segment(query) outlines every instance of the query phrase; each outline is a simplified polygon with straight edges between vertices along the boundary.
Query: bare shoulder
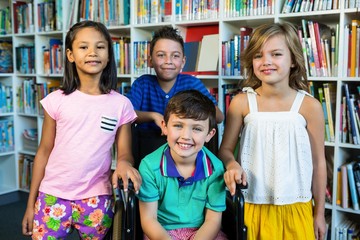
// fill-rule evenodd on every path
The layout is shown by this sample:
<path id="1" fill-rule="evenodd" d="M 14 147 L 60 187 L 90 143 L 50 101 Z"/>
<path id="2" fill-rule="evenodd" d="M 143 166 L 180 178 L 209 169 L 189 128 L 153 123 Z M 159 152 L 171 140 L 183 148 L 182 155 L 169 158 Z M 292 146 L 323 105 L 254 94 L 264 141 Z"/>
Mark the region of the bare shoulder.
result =
<path id="1" fill-rule="evenodd" d="M 237 94 L 232 98 L 231 103 L 240 104 L 240 105 L 247 104 L 248 100 L 247 101 L 247 96 L 246 92 L 241 92 Z"/>
<path id="2" fill-rule="evenodd" d="M 243 92 L 240 92 L 232 98 L 230 105 L 229 110 L 232 114 L 240 116 L 245 116 L 249 112 L 249 108 L 248 103 L 247 94 Z"/>
<path id="3" fill-rule="evenodd" d="M 309 96 L 306 95 L 303 100 L 303 102 L 300 109 L 300 112 L 305 118 L 318 117 L 320 114 L 322 117 L 323 113 L 323 112 L 321 104 L 316 98 Z"/>

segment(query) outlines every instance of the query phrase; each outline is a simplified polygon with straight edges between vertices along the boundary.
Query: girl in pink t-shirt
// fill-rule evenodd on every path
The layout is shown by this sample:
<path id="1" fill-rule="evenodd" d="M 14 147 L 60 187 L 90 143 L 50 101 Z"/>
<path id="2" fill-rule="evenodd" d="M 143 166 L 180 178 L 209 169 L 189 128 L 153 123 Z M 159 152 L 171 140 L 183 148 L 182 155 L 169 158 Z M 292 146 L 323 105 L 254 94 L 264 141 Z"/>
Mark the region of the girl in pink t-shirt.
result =
<path id="1" fill-rule="evenodd" d="M 111 225 L 113 214 L 113 207 L 112 188 L 117 186 L 117 179 L 122 178 L 126 189 L 129 178 L 134 182 L 135 191 L 139 190 L 141 183 L 141 178 L 137 170 L 132 167 L 133 158 L 131 152 L 131 124 L 137 117 L 129 100 L 115 91 L 117 83 L 115 62 L 113 52 L 111 36 L 103 24 L 91 21 L 84 21 L 74 25 L 67 33 L 65 42 L 66 56 L 64 79 L 60 89 L 51 93 L 41 101 L 44 111 L 44 118 L 41 141 L 34 162 L 32 178 L 27 208 L 22 223 L 22 231 L 24 235 L 30 236 L 34 239 L 65 239 L 73 229 L 77 229 L 81 238 L 104 238 Z M 111 150 L 115 141 L 117 152 L 117 162 L 115 171 L 111 176 Z"/>

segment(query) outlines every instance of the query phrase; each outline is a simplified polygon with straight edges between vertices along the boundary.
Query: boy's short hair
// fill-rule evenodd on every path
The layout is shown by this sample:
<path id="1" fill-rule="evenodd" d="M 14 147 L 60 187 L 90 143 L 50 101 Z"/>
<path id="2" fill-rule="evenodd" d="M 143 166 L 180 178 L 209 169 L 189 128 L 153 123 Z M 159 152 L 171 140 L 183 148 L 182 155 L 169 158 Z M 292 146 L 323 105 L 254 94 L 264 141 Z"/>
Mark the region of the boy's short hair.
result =
<path id="1" fill-rule="evenodd" d="M 209 119 L 209 131 L 216 126 L 216 108 L 214 104 L 208 97 L 204 95 L 200 92 L 196 90 L 184 90 L 186 91 L 181 91 L 175 94 L 169 101 L 167 105 L 165 110 L 164 117 L 165 124 L 167 124 L 171 114 L 174 114 L 181 118 L 187 118 L 197 120 L 204 120 Z"/>
<path id="2" fill-rule="evenodd" d="M 155 31 L 152 39 L 150 43 L 150 55 L 152 55 L 154 47 L 157 41 L 161 39 L 167 39 L 172 40 L 179 43 L 180 44 L 182 49 L 182 53 L 184 53 L 184 41 L 182 36 L 180 35 L 179 30 L 169 26 L 165 26 Z"/>

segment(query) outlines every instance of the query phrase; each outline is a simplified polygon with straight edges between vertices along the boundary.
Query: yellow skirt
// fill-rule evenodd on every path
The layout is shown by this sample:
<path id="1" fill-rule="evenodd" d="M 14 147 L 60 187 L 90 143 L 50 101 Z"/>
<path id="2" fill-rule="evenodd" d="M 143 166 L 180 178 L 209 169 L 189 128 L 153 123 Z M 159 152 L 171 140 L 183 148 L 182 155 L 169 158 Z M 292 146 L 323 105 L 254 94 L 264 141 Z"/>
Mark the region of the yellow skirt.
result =
<path id="1" fill-rule="evenodd" d="M 244 210 L 245 224 L 247 227 L 248 231 L 247 235 L 249 240 L 303 240 L 311 240 L 315 239 L 313 220 L 312 201 L 304 203 L 298 203 L 286 205 L 255 204 L 245 203 Z"/>

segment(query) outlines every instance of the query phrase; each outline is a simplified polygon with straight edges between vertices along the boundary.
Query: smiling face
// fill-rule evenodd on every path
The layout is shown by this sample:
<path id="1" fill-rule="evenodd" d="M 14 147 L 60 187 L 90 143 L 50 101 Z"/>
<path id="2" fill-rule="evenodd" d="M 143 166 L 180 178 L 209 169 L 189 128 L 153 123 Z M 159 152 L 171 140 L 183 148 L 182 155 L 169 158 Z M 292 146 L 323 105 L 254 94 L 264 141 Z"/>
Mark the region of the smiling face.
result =
<path id="1" fill-rule="evenodd" d="M 78 31 L 72 44 L 72 50 L 68 49 L 66 51 L 67 57 L 70 62 L 74 62 L 80 79 L 89 75 L 94 76 L 98 76 L 99 80 L 103 70 L 107 65 L 109 61 L 109 54 L 108 43 L 103 35 L 98 31 L 91 27 L 87 27 Z"/>
<path id="2" fill-rule="evenodd" d="M 209 133 L 209 119 L 203 120 L 197 120 L 186 118 L 180 118 L 175 114 L 171 114 L 167 124 L 163 121 L 163 126 L 162 124 L 164 134 L 167 135 L 167 139 L 169 146 L 171 150 L 171 154 L 175 162 L 194 162 L 196 158 L 197 154 L 201 149 L 203 147 L 204 143 L 209 141 L 213 136 L 215 134 L 215 130 L 213 128 Z"/>
<path id="3" fill-rule="evenodd" d="M 262 84 L 274 84 L 280 82 L 286 82 L 288 85 L 290 72 L 290 68 L 293 67 L 290 50 L 286 44 L 285 37 L 282 35 L 276 35 L 269 38 L 263 45 L 260 51 L 254 55 L 253 60 L 253 65 L 254 73 L 258 79 L 262 81 Z"/>
<path id="4" fill-rule="evenodd" d="M 180 43 L 169 39 L 159 39 L 156 43 L 150 57 L 150 66 L 153 67 L 157 75 L 159 81 L 165 81 L 169 82 L 171 81 L 175 81 L 177 76 L 180 72 L 184 66 L 185 62 L 185 58 Z"/>

